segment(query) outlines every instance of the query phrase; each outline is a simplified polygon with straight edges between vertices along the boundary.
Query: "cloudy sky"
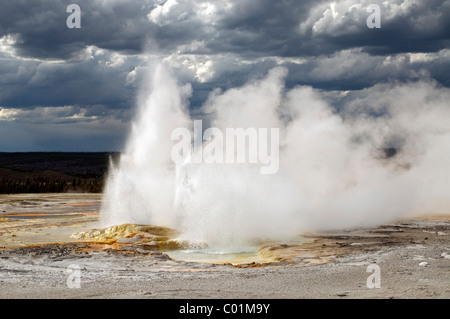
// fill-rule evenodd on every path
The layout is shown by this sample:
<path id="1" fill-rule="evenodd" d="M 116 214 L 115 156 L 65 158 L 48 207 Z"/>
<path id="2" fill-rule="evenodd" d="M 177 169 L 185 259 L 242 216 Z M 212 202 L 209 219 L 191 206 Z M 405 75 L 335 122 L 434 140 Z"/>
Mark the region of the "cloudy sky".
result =
<path id="1" fill-rule="evenodd" d="M 208 0 L 83 0 L 0 0 L 0 151 L 116 151 L 122 149 L 136 108 L 136 96 L 143 83 L 148 55 L 157 56 L 171 67 L 180 84 L 191 83 L 193 91 L 190 103 L 192 111 L 201 106 L 214 88 L 226 89 L 242 85 L 251 79 L 262 76 L 275 66 L 285 66 L 288 70 L 285 86 L 307 85 L 320 90 L 324 96 L 338 97 L 349 92 L 356 94 L 390 83 L 408 83 L 416 81 L 427 81 L 438 87 L 450 88 L 450 0 L 345 0 L 339 1 Z M 67 28 L 66 21 L 70 14 L 65 9 L 73 2 L 81 7 L 81 28 Z M 368 28 L 366 21 L 371 13 L 366 10 L 371 3 L 380 5 L 381 28 Z"/>

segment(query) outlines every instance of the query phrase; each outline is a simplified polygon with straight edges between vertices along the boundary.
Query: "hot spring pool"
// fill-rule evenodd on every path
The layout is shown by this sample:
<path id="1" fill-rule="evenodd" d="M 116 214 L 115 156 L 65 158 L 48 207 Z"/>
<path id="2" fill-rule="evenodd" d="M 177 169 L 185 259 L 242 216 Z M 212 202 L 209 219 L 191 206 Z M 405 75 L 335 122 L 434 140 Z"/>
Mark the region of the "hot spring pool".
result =
<path id="1" fill-rule="evenodd" d="M 230 263 L 234 265 L 240 264 L 259 263 L 266 263 L 271 261 L 269 259 L 262 256 L 258 253 L 257 248 L 245 248 L 247 249 L 233 251 L 206 249 L 190 249 L 178 250 L 164 251 L 168 256 L 177 261 L 221 264 Z"/>

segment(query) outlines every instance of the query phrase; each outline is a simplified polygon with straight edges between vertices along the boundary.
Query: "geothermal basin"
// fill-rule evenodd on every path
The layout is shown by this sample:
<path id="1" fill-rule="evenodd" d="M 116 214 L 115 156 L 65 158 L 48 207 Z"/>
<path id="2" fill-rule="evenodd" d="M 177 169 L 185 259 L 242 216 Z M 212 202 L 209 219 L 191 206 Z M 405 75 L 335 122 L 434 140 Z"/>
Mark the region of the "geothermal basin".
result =
<path id="1" fill-rule="evenodd" d="M 226 251 L 211 250 L 206 247 L 193 247 L 176 241 L 177 231 L 159 226 L 127 224 L 98 229 L 99 211 L 102 196 L 98 194 L 20 194 L 22 195 L 0 195 L 0 298 L 448 298 L 450 294 L 450 219 L 447 214 L 405 219 L 371 228 L 363 228 L 334 232 L 303 234 L 297 242 L 266 242 L 250 247 Z M 368 282 L 374 264 L 381 269 L 381 287 L 370 288 Z M 69 281 L 73 269 L 79 269 L 80 281 L 75 290 Z"/>
<path id="2" fill-rule="evenodd" d="M 112 247 L 119 250 L 138 249 L 156 250 L 165 253 L 172 259 L 183 261 L 219 264 L 224 263 L 229 263 L 234 265 L 256 263 L 268 263 L 272 261 L 270 257 L 261 255 L 257 250 L 270 243 L 266 242 L 252 246 L 217 249 L 208 248 L 206 244 L 192 243 L 177 239 L 178 233 L 174 230 L 164 227 L 129 224 L 125 224 L 102 228 L 99 223 L 99 211 L 102 200 L 102 194 L 26 194 L 0 195 L 0 248 L 7 248 L 32 246 L 45 244 L 78 243 L 82 242 L 92 244 L 94 249 L 104 249 Z M 298 236 L 297 244 L 309 241 L 305 237 Z M 155 246 L 155 240 L 159 243 Z"/>

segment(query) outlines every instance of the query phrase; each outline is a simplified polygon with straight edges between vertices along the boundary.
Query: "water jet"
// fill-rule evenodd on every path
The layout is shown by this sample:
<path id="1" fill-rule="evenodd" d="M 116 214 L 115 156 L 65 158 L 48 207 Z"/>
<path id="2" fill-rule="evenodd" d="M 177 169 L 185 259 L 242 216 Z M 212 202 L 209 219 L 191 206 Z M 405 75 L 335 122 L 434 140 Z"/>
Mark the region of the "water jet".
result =
<path id="1" fill-rule="evenodd" d="M 139 98 L 137 114 L 132 126 L 128 141 L 118 163 L 111 166 L 106 184 L 100 218 L 103 227 L 129 223 L 169 227 L 179 231 L 178 240 L 207 246 L 210 252 L 239 251 L 239 247 L 246 247 L 259 240 L 286 242 L 305 232 L 351 229 L 374 226 L 408 216 L 448 211 L 449 199 L 445 190 L 450 178 L 449 166 L 441 166 L 449 161 L 450 111 L 444 100 L 428 99 L 428 95 L 445 95 L 449 92 L 424 84 L 391 88 L 384 94 L 393 98 L 382 101 L 388 115 L 371 117 L 367 110 L 358 111 L 355 107 L 360 101 L 351 99 L 339 110 L 324 99 L 318 90 L 305 86 L 288 89 L 283 85 L 287 72 L 285 68 L 277 67 L 269 71 L 265 77 L 226 91 L 213 91 L 201 109 L 202 115 L 215 128 L 223 132 L 228 128 L 276 128 L 279 133 L 279 169 L 273 174 L 261 174 L 259 165 L 249 162 L 230 161 L 218 162 L 193 161 L 208 144 L 195 129 L 194 120 L 190 115 L 188 101 L 193 88 L 188 84 L 180 85 L 167 66 L 158 61 L 151 67 Z M 189 133 L 189 142 L 193 136 L 194 145 L 189 144 L 182 161 L 174 161 L 172 152 L 176 143 L 172 138 L 177 129 Z M 386 146 L 392 138 L 403 140 L 401 152 L 379 157 L 379 150 Z M 402 100 L 409 100 L 408 94 L 420 90 L 427 93 L 406 109 Z M 376 109 L 378 100 L 365 99 L 364 106 Z M 434 120 L 439 130 L 429 125 L 430 118 Z M 236 150 L 230 156 L 238 156 Z"/>

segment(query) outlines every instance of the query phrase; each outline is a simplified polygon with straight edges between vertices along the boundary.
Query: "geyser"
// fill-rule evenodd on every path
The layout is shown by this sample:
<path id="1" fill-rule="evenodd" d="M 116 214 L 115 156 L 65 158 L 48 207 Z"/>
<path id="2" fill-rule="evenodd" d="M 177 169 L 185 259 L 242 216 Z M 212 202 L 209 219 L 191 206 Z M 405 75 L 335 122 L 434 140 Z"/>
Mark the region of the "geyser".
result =
<path id="1" fill-rule="evenodd" d="M 180 231 L 182 239 L 207 244 L 211 247 L 240 247 L 248 245 L 257 240 L 287 240 L 304 232 L 372 226 L 407 216 L 449 212 L 450 156 L 450 90 L 427 80 L 406 84 L 380 84 L 364 90 L 349 93 L 333 102 L 319 91 L 307 86 L 299 86 L 288 90 L 283 83 L 288 71 L 280 67 L 270 70 L 265 77 L 226 91 L 214 90 L 201 109 L 202 118 L 213 127 L 225 132 L 227 128 L 279 128 L 279 168 L 275 174 L 261 174 L 259 163 L 174 161 L 171 154 L 176 143 L 171 137 L 174 130 L 182 128 L 189 131 L 194 143 L 199 140 L 205 147 L 213 141 L 195 138 L 193 124 L 198 118 L 190 118 L 188 102 L 191 92 L 191 85 L 180 86 L 164 64 L 156 63 L 151 68 L 138 102 L 138 108 L 128 141 L 118 163 L 111 166 L 106 185 L 101 213 L 102 226 L 132 223 L 173 227 Z M 196 157 L 195 150 L 189 156 Z"/>

